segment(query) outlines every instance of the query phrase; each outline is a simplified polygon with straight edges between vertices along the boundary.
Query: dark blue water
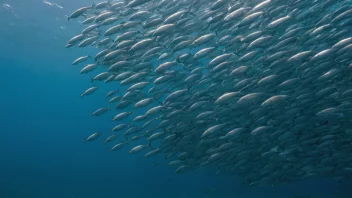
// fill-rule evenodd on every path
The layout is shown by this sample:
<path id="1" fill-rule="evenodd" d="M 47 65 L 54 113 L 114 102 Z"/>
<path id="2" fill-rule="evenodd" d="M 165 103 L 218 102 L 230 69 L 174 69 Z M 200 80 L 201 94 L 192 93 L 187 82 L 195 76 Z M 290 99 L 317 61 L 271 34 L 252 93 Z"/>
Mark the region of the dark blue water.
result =
<path id="1" fill-rule="evenodd" d="M 293 197 L 298 195 L 316 197 L 332 197 L 333 194 L 340 193 L 342 197 L 347 197 L 332 181 L 319 178 L 313 178 L 305 181 L 274 187 L 261 188 L 244 186 L 239 179 L 233 176 L 221 175 L 216 176 L 212 169 L 202 169 L 180 175 L 174 173 L 174 169 L 167 167 L 167 162 L 161 158 L 146 159 L 141 155 L 128 155 L 129 146 L 116 152 L 108 152 L 110 145 L 101 146 L 103 142 L 94 142 L 84 145 L 84 137 L 97 131 L 109 131 L 115 123 L 110 122 L 113 112 L 100 117 L 89 117 L 90 113 L 99 108 L 106 92 L 111 89 L 111 85 L 102 88 L 93 97 L 79 98 L 80 93 L 91 85 L 88 78 L 79 74 L 81 67 L 70 65 L 77 57 L 88 54 L 89 50 L 65 49 L 64 47 L 68 39 L 79 32 L 79 24 L 74 21 L 67 22 L 66 15 L 81 6 L 92 3 L 87 0 L 67 0 L 55 1 L 64 8 L 49 5 L 40 0 L 0 0 L 0 4 L 9 4 L 13 8 L 0 7 L 0 83 L 1 87 L 0 96 L 0 198 L 113 198 L 117 197 L 130 198 L 165 198 L 218 197 L 222 198 L 243 197 Z"/>

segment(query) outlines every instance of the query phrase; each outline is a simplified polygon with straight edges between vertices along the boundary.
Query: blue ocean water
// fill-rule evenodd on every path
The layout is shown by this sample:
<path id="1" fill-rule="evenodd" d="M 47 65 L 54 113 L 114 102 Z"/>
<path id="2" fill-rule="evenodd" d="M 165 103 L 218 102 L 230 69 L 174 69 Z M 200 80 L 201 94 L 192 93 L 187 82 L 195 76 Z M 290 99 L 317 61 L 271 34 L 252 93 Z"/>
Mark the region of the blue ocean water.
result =
<path id="1" fill-rule="evenodd" d="M 179 175 L 174 173 L 174 169 L 167 167 L 166 162 L 162 157 L 145 160 L 142 155 L 128 155 L 129 146 L 118 152 L 107 152 L 110 147 L 99 142 L 84 144 L 84 137 L 97 131 L 109 131 L 113 125 L 108 118 L 113 116 L 112 112 L 97 118 L 89 117 L 90 113 L 100 107 L 105 94 L 111 87 L 103 87 L 94 96 L 87 98 L 80 98 L 80 93 L 91 85 L 88 78 L 78 74 L 81 68 L 71 65 L 72 61 L 80 56 L 89 54 L 93 49 L 82 50 L 64 48 L 67 41 L 79 31 L 80 25 L 75 21 L 67 21 L 67 15 L 77 8 L 92 3 L 86 0 L 57 0 L 53 3 L 40 0 L 0 0 L 0 63 L 1 67 L 0 78 L 1 89 L 0 106 L 1 111 L 0 132 L 0 198 L 113 198 L 117 197 L 132 198 L 166 198 L 217 197 L 221 198 L 284 197 L 338 197 L 348 197 L 333 181 L 322 178 L 316 178 L 275 187 L 251 187 L 242 185 L 240 179 L 229 175 L 215 175 L 214 170 L 203 169 Z"/>

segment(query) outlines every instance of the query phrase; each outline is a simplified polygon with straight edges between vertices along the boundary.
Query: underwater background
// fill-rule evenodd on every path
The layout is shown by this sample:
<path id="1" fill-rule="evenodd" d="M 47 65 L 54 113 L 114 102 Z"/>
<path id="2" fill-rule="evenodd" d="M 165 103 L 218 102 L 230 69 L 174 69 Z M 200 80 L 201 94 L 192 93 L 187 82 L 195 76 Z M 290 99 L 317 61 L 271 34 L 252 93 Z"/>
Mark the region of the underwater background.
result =
<path id="1" fill-rule="evenodd" d="M 192 198 L 197 197 L 242 198 L 317 197 L 352 197 L 348 192 L 331 180 L 324 178 L 315 178 L 274 187 L 252 187 L 241 184 L 240 179 L 230 175 L 215 175 L 214 171 L 203 168 L 183 174 L 176 174 L 172 168 L 166 166 L 166 162 L 161 156 L 151 159 L 145 159 L 139 154 L 133 156 L 127 153 L 132 148 L 128 146 L 119 152 L 107 152 L 109 147 L 96 142 L 85 144 L 82 137 L 97 131 L 109 131 L 113 125 L 107 118 L 114 116 L 111 112 L 93 120 L 89 115 L 94 109 L 100 108 L 99 104 L 110 85 L 102 89 L 107 89 L 87 98 L 79 98 L 80 91 L 90 86 L 90 80 L 79 74 L 80 68 L 70 65 L 79 56 L 87 55 L 91 49 L 64 48 L 67 41 L 79 31 L 80 27 L 76 21 L 67 22 L 67 15 L 77 8 L 92 3 L 87 0 L 57 0 L 53 3 L 40 0 L 0 0 L 0 64 L 1 68 L 0 77 L 1 90 L 0 95 L 0 198 L 113 198 L 117 197 L 126 198 Z"/>

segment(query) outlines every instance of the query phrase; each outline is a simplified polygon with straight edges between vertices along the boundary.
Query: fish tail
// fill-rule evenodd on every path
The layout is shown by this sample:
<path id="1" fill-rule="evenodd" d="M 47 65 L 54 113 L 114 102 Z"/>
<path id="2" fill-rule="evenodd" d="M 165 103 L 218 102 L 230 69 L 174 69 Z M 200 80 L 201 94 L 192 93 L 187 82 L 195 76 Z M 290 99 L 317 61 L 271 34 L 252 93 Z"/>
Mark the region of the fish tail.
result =
<path id="1" fill-rule="evenodd" d="M 198 0 L 194 0 L 190 6 L 191 9 L 197 1 Z"/>
<path id="2" fill-rule="evenodd" d="M 190 14 L 191 15 L 195 17 L 196 17 L 195 13 L 192 12 L 193 5 L 195 1 L 189 6 L 189 7 L 186 15 Z"/>
<path id="3" fill-rule="evenodd" d="M 154 100 L 161 105 L 162 105 L 162 101 L 161 103 L 157 98 L 156 100 L 155 95 L 152 96 L 153 100 Z"/>
<path id="4" fill-rule="evenodd" d="M 214 42 L 216 48 L 219 48 L 220 46 L 218 42 L 216 42 L 218 41 Z"/>
<path id="5" fill-rule="evenodd" d="M 128 143 L 129 139 L 128 139 L 127 135 L 124 135 L 124 137 L 127 143 Z"/>
<path id="6" fill-rule="evenodd" d="M 195 17 L 196 17 L 196 13 L 195 15 L 194 13 L 190 11 L 189 14 Z"/>
<path id="7" fill-rule="evenodd" d="M 155 149 L 151 144 L 153 142 L 149 142 L 148 145 L 150 148 Z"/>
<path id="8" fill-rule="evenodd" d="M 189 94 L 193 95 L 191 91 L 191 86 L 187 86 L 187 88 L 186 89 Z"/>
<path id="9" fill-rule="evenodd" d="M 274 36 L 276 32 L 276 28 L 271 34 L 271 36 Z"/>

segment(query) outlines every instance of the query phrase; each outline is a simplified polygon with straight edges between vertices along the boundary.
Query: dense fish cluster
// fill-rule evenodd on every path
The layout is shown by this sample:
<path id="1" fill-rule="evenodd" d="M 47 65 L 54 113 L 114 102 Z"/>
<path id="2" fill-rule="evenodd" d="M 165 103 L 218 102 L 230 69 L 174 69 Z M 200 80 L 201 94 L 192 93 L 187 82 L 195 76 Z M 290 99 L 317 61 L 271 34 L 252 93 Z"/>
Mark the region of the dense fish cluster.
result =
<path id="1" fill-rule="evenodd" d="M 314 176 L 341 178 L 352 172 L 352 82 L 351 78 L 352 72 L 352 3 L 344 0 L 267 0 L 263 1 L 231 0 L 127 0 L 113 2 L 107 1 L 80 8 L 69 16 L 69 20 L 82 19 L 82 32 L 70 40 L 65 47 L 96 47 L 101 51 L 94 56 L 83 56 L 74 61 L 73 65 L 88 63 L 81 69 L 81 74 L 94 73 L 93 86 L 82 93 L 81 98 L 92 94 L 105 83 L 116 83 L 116 89 L 106 94 L 106 102 L 90 116 L 99 116 L 111 110 L 117 114 L 111 120 L 117 124 L 103 142 L 113 142 L 111 151 L 119 150 L 127 144 L 132 145 L 131 153 L 145 152 L 146 158 L 158 155 L 164 156 L 179 174 L 204 166 L 212 168 L 218 173 L 238 175 L 249 185 L 275 185 Z M 93 133 L 86 141 L 96 140 L 102 133 Z M 99 73 L 97 67 L 104 71 Z M 119 133 L 124 135 L 117 139 Z"/>

